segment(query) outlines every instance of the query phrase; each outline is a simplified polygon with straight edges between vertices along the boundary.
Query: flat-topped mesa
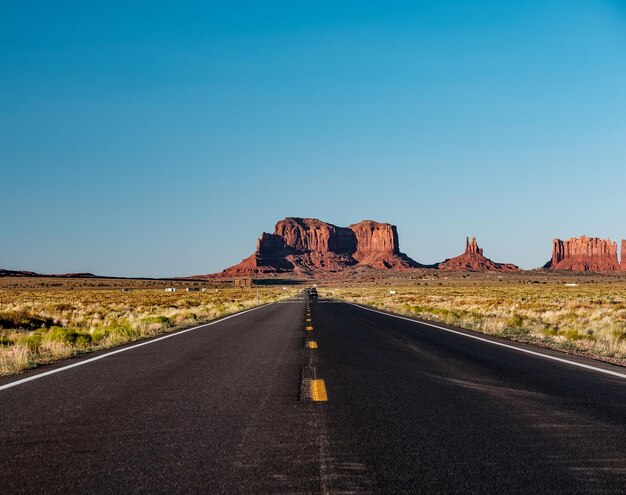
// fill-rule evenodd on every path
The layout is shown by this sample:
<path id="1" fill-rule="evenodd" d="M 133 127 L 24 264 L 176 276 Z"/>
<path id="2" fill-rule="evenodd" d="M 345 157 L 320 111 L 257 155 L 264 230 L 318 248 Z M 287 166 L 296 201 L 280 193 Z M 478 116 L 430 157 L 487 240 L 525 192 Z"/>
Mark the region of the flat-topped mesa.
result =
<path id="1" fill-rule="evenodd" d="M 263 255 L 270 255 L 275 252 L 285 250 L 285 240 L 281 236 L 264 232 L 261 236 L 257 241 L 257 246 L 256 253 Z"/>
<path id="2" fill-rule="evenodd" d="M 19 270 L 12 270 L 0 269 L 0 277 L 39 277 L 62 278 L 99 278 L 100 276 L 87 272 L 66 273 L 60 274 L 43 274 L 31 271 Z"/>
<path id="3" fill-rule="evenodd" d="M 258 274 L 264 274 L 277 273 L 291 271 L 294 267 L 283 257 L 286 250 L 285 242 L 283 238 L 274 234 L 264 232 L 257 241 L 257 247 L 255 252 L 238 264 L 224 271 L 228 271 L 228 276 L 246 276 Z"/>
<path id="4" fill-rule="evenodd" d="M 257 251 L 237 265 L 223 271 L 221 276 L 239 276 L 270 273 L 293 272 L 311 274 L 317 271 L 337 271 L 356 265 L 384 269 L 402 269 L 415 268 L 423 266 L 399 251 L 398 233 L 395 226 L 368 220 L 346 227 L 339 227 L 316 219 L 289 217 L 276 223 L 273 234 L 263 233 L 257 243 Z"/>
<path id="5" fill-rule="evenodd" d="M 437 265 L 437 268 L 446 271 L 468 271 L 483 272 L 487 271 L 506 272 L 511 272 L 520 271 L 519 267 L 513 264 L 507 263 L 500 263 L 494 262 L 483 255 L 483 249 L 479 247 L 474 236 L 470 242 L 467 236 L 465 252 L 458 256 L 447 260 Z"/>
<path id="6" fill-rule="evenodd" d="M 571 238 L 567 240 L 553 239 L 552 259 L 543 267 L 555 270 L 580 271 L 605 272 L 616 272 L 620 270 L 617 254 L 617 243 L 613 242 L 609 239 L 602 239 L 595 237 L 589 237 L 584 236 L 577 238 Z M 624 245 L 622 242 L 622 254 L 624 251 Z"/>
<path id="7" fill-rule="evenodd" d="M 626 240 L 622 240 L 621 243 L 620 264 L 620 269 L 622 272 L 626 272 Z"/>
<path id="8" fill-rule="evenodd" d="M 309 251 L 320 252 L 351 253 L 356 250 L 356 240 L 352 231 L 348 228 L 339 227 L 316 219 L 300 218 L 287 218 L 278 222 L 275 227 L 274 235 L 282 237 L 286 246 L 297 252 L 305 252 Z"/>
<path id="9" fill-rule="evenodd" d="M 364 259 L 374 253 L 387 253 L 393 255 L 400 254 L 397 227 L 386 223 L 381 223 L 370 220 L 365 220 L 347 227 L 355 234 L 357 242 L 357 249 L 353 256 L 359 260 Z"/>
<path id="10" fill-rule="evenodd" d="M 368 266 L 378 269 L 403 269 L 424 267 L 410 258 L 405 254 L 400 252 L 398 235 L 396 226 L 386 223 L 381 223 L 370 220 L 365 220 L 347 227 L 355 234 L 357 245 L 356 250 L 352 255 L 359 265 Z"/>

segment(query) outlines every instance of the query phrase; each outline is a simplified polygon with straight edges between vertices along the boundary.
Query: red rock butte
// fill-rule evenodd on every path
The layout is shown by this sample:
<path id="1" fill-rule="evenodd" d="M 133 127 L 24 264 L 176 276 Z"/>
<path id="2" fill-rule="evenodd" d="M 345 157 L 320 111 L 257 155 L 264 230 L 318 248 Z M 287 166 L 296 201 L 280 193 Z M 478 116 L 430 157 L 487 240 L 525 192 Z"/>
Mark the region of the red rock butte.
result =
<path id="1" fill-rule="evenodd" d="M 311 276 L 318 274 L 341 272 L 348 269 L 366 267 L 387 271 L 432 268 L 447 271 L 500 272 L 517 272 L 522 270 L 516 264 L 495 262 L 485 256 L 475 237 L 466 239 L 465 251 L 460 255 L 434 265 L 422 265 L 400 251 L 397 228 L 392 224 L 366 220 L 345 227 L 341 227 L 313 218 L 288 217 L 276 223 L 273 233 L 262 233 L 258 240 L 255 252 L 241 262 L 217 274 L 198 277 L 248 277 L 281 274 L 287 274 Z M 626 239 L 621 242 L 621 264 L 618 258 L 617 243 L 593 237 L 583 236 L 566 240 L 554 239 L 551 260 L 543 267 L 551 270 L 599 272 L 626 272 Z"/>
<path id="2" fill-rule="evenodd" d="M 620 272 L 620 266 L 617 255 L 617 244 L 609 239 L 582 236 L 578 238 L 571 238 L 567 240 L 553 239 L 552 259 L 543 267 L 553 270 L 607 272 Z M 626 241 L 622 241 L 621 248 L 621 271 L 626 271 L 625 257 L 626 253 Z"/>
<path id="3" fill-rule="evenodd" d="M 257 242 L 256 251 L 240 263 L 225 270 L 218 275 L 227 277 L 279 273 L 312 274 L 319 271 L 339 271 L 350 267 L 365 266 L 377 269 L 390 269 L 403 270 L 424 267 L 400 251 L 396 226 L 389 224 L 367 220 L 345 227 L 340 227 L 316 219 L 290 217 L 280 221 L 276 225 L 273 233 L 263 233 Z"/>
<path id="4" fill-rule="evenodd" d="M 437 265 L 437 268 L 446 271 L 472 271 L 483 272 L 487 271 L 506 272 L 511 272 L 520 271 L 519 267 L 513 264 L 507 263 L 496 263 L 487 258 L 483 254 L 483 249 L 479 247 L 474 236 L 471 242 L 466 237 L 466 248 L 464 253 L 456 257 L 447 260 Z"/>

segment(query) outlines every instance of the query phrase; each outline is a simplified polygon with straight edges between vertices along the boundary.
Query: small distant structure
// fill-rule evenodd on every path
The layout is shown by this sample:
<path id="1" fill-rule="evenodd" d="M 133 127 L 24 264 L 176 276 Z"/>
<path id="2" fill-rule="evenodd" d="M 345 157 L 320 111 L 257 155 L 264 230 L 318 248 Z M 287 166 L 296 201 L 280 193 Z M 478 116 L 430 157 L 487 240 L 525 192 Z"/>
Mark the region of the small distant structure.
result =
<path id="1" fill-rule="evenodd" d="M 396 291 L 394 290 L 389 290 L 389 294 L 391 295 L 395 295 L 396 293 Z"/>
<path id="2" fill-rule="evenodd" d="M 190 287 L 186 288 L 186 291 L 189 292 L 199 292 L 200 290 L 199 288 L 193 287 Z"/>
<path id="3" fill-rule="evenodd" d="M 252 278 L 235 278 L 237 279 L 233 279 L 233 285 L 236 287 L 250 287 L 254 284 Z"/>
<path id="4" fill-rule="evenodd" d="M 566 283 L 565 286 L 568 287 L 575 287 L 579 284 L 575 283 Z"/>
<path id="5" fill-rule="evenodd" d="M 129 288 L 122 288 L 122 290 L 121 288 L 122 292 L 130 292 L 133 290 Z"/>
<path id="6" fill-rule="evenodd" d="M 176 292 L 177 290 L 178 289 L 171 287 L 169 287 L 165 289 L 165 292 Z"/>

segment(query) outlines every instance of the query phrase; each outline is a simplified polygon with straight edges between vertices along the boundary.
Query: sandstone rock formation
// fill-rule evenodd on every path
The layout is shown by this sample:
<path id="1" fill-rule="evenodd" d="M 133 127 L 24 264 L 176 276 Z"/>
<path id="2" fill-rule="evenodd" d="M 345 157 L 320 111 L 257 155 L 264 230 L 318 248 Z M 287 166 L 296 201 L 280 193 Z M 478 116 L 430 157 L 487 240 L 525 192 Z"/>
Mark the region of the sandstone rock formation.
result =
<path id="1" fill-rule="evenodd" d="M 249 276 L 259 274 L 291 272 L 309 274 L 319 271 L 337 271 L 354 266 L 367 266 L 379 269 L 405 269 L 423 267 L 400 251 L 396 226 L 367 220 L 347 227 L 339 227 L 316 219 L 306 218 L 287 218 L 277 223 L 273 233 L 263 233 L 258 241 L 256 252 L 238 264 L 223 271 L 219 276 Z"/>
<path id="2" fill-rule="evenodd" d="M 622 240 L 621 243 L 620 264 L 620 271 L 625 272 L 626 272 L 626 240 Z"/>
<path id="3" fill-rule="evenodd" d="M 520 271 L 520 268 L 513 264 L 503 263 L 496 263 L 487 258 L 483 254 L 483 249 L 479 247 L 474 236 L 471 242 L 466 237 L 466 248 L 463 254 L 438 264 L 436 268 L 449 271 L 474 271 L 483 272 L 487 271 L 508 272 Z"/>
<path id="4" fill-rule="evenodd" d="M 360 265 L 368 266 L 380 269 L 402 269 L 422 266 L 412 260 L 400 252 L 398 236 L 396 226 L 388 224 L 366 220 L 350 226 L 347 228 L 353 232 L 356 239 L 356 250 L 352 256 Z"/>
<path id="5" fill-rule="evenodd" d="M 555 270 L 584 271 L 605 272 L 616 272 L 620 270 L 617 255 L 617 244 L 608 239 L 604 240 L 599 238 L 582 236 L 578 238 L 571 238 L 567 240 L 553 239 L 552 259 L 543 267 Z M 622 264 L 624 264 L 624 241 L 622 241 Z"/>

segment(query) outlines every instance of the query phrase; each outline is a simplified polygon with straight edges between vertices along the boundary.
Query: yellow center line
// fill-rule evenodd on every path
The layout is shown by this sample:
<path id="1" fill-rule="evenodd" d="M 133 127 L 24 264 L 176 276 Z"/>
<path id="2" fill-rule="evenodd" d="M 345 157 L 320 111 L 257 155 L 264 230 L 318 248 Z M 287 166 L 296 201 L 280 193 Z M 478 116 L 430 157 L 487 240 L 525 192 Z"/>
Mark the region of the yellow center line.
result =
<path id="1" fill-rule="evenodd" d="M 313 329 L 313 326 L 311 325 L 307 325 L 305 328 L 305 330 L 310 331 L 314 330 Z"/>
<path id="2" fill-rule="evenodd" d="M 312 340 L 307 342 L 307 348 L 312 349 L 317 349 L 318 347 L 318 343 L 315 341 Z"/>
<path id="3" fill-rule="evenodd" d="M 311 397 L 312 401 L 328 401 L 327 393 L 324 380 L 322 379 L 315 379 L 310 382 Z"/>

